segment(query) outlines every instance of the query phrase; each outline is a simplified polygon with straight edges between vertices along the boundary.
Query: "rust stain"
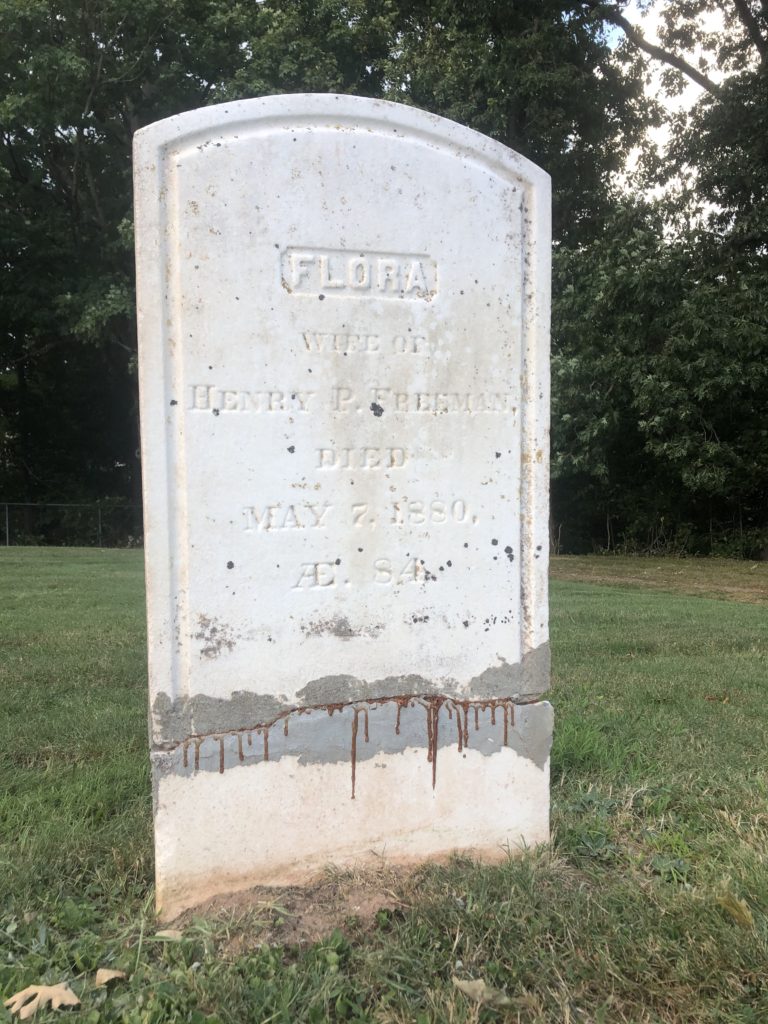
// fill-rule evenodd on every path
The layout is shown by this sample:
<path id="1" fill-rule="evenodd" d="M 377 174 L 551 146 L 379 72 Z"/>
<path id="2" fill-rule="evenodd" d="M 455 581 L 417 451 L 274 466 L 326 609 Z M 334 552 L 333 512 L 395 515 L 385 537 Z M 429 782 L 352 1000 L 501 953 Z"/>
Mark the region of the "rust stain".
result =
<path id="1" fill-rule="evenodd" d="M 268 763 L 269 759 L 269 731 L 271 727 L 270 724 L 256 728 L 256 732 L 262 736 L 263 742 L 263 760 Z"/>
<path id="2" fill-rule="evenodd" d="M 353 714 L 351 744 L 351 784 L 352 788 L 351 795 L 351 799 L 355 800 L 356 772 L 357 748 L 358 718 L 358 713 L 356 708 Z"/>
<path id="3" fill-rule="evenodd" d="M 369 742 L 369 710 L 367 706 L 361 707 L 353 707 L 352 732 L 351 741 L 351 776 L 352 788 L 351 799 L 355 800 L 356 778 L 357 748 L 357 740 L 359 729 L 359 720 L 361 713 L 364 717 L 364 739 L 366 743 Z"/>
<path id="4" fill-rule="evenodd" d="M 395 734 L 400 735 L 402 710 L 421 705 L 426 711 L 427 761 L 432 767 L 432 788 L 436 788 L 440 714 L 445 707 L 449 721 L 453 721 L 455 713 L 457 749 L 460 754 L 469 747 L 469 714 L 473 713 L 475 732 L 480 729 L 480 713 L 490 712 L 490 723 L 493 728 L 497 725 L 497 711 L 501 708 L 503 729 L 503 747 L 509 746 L 511 729 L 515 727 L 515 701 L 511 698 L 495 698 L 483 700 L 461 700 L 441 695 L 404 695 L 394 697 L 376 698 L 345 704 L 340 702 L 324 705 L 304 706 L 287 709 L 270 722 L 213 734 L 193 734 L 169 749 L 182 748 L 182 762 L 184 769 L 189 767 L 189 746 L 194 743 L 194 772 L 200 771 L 201 745 L 209 739 L 219 743 L 218 772 L 223 773 L 226 767 L 226 738 L 231 736 L 236 739 L 238 763 L 245 760 L 243 735 L 249 747 L 253 747 L 253 731 L 262 737 L 264 762 L 270 761 L 269 738 L 271 728 L 282 720 L 284 736 L 288 736 L 290 716 L 305 715 L 323 711 L 330 717 L 349 708 L 352 712 L 351 737 L 351 763 L 352 789 L 351 798 L 355 800 L 357 777 L 357 754 L 361 715 L 363 724 L 362 737 L 367 744 L 370 739 L 370 710 L 393 702 L 396 707 Z"/>

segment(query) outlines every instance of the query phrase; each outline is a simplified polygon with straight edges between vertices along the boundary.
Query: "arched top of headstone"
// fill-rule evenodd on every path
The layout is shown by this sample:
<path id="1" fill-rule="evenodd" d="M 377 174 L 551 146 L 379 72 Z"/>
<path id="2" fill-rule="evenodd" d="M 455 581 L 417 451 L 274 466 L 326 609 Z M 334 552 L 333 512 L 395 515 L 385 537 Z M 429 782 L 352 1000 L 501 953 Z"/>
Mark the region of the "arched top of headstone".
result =
<path id="1" fill-rule="evenodd" d="M 534 163 L 506 146 L 472 129 L 421 109 L 383 100 L 340 94 L 298 93 L 268 96 L 213 105 L 166 118 L 138 131 L 134 137 L 140 153 L 164 147 L 181 150 L 196 146 L 239 141 L 254 134 L 293 130 L 381 133 L 394 140 L 399 137 L 434 147 L 448 148 L 454 156 L 481 162 L 493 173 L 546 189 L 548 202 L 549 175 Z"/>

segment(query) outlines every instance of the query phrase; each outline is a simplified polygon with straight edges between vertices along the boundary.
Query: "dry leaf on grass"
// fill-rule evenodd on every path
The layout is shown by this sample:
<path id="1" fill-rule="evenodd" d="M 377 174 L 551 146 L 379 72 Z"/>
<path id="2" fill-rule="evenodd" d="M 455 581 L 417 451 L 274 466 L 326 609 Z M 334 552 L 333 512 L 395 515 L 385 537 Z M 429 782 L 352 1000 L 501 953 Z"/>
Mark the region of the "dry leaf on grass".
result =
<path id="1" fill-rule="evenodd" d="M 178 941 L 182 939 L 183 935 L 182 931 L 175 929 L 165 929 L 156 932 L 154 938 L 164 939 L 172 941 Z"/>
<path id="2" fill-rule="evenodd" d="M 118 970 L 100 968 L 96 974 L 94 983 L 95 987 L 105 987 L 111 982 L 117 980 L 124 980 L 128 977 L 125 972 Z"/>
<path id="3" fill-rule="evenodd" d="M 736 923 L 745 928 L 750 930 L 754 928 L 754 919 L 750 909 L 744 900 L 738 898 L 730 892 L 728 892 L 718 897 L 717 901 L 720 906 Z"/>
<path id="4" fill-rule="evenodd" d="M 481 979 L 467 981 L 459 979 L 454 976 L 452 980 L 453 984 L 466 995 L 479 1003 L 495 1007 L 507 1007 L 513 1005 L 513 1000 L 503 992 L 493 988 Z"/>
<path id="5" fill-rule="evenodd" d="M 65 982 L 54 986 L 32 985 L 17 993 L 6 1000 L 4 1004 L 11 1014 L 17 1014 L 20 1020 L 26 1020 L 35 1014 L 37 1010 L 46 1007 L 49 1003 L 52 1008 L 57 1009 L 63 1007 L 76 1007 L 80 1006 L 80 1001 L 71 990 Z"/>

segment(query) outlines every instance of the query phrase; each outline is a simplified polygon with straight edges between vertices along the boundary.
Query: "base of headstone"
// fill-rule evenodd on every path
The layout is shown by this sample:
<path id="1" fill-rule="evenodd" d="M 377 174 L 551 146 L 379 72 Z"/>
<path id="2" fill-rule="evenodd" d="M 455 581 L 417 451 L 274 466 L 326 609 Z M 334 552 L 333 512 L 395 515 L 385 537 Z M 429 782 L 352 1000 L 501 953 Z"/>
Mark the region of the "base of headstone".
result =
<path id="1" fill-rule="evenodd" d="M 414 697 L 290 711 L 267 726 L 190 738 L 171 750 L 153 753 L 158 913 L 167 920 L 217 894 L 238 892 L 257 885 L 308 884 L 327 866 L 360 867 L 373 863 L 409 864 L 462 852 L 487 863 L 549 839 L 549 762 L 554 711 L 547 701 L 519 705 L 510 700 L 463 701 L 438 697 Z"/>

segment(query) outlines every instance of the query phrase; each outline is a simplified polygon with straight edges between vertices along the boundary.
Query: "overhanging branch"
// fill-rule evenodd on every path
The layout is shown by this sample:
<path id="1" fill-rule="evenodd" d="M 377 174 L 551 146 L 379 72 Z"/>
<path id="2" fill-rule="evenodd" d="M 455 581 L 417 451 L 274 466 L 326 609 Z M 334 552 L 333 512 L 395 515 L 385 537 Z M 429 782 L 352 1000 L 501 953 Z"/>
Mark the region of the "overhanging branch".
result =
<path id="1" fill-rule="evenodd" d="M 760 26 L 754 14 L 746 0 L 733 0 L 735 6 L 739 16 L 753 44 L 760 54 L 763 61 L 768 57 L 768 40 L 762 35 Z"/>
<path id="2" fill-rule="evenodd" d="M 621 28 L 629 40 L 640 49 L 654 58 L 681 72 L 712 95 L 718 95 L 719 88 L 716 83 L 679 55 L 670 52 L 646 39 L 642 34 L 617 8 L 603 8 L 603 13 L 607 20 Z"/>

